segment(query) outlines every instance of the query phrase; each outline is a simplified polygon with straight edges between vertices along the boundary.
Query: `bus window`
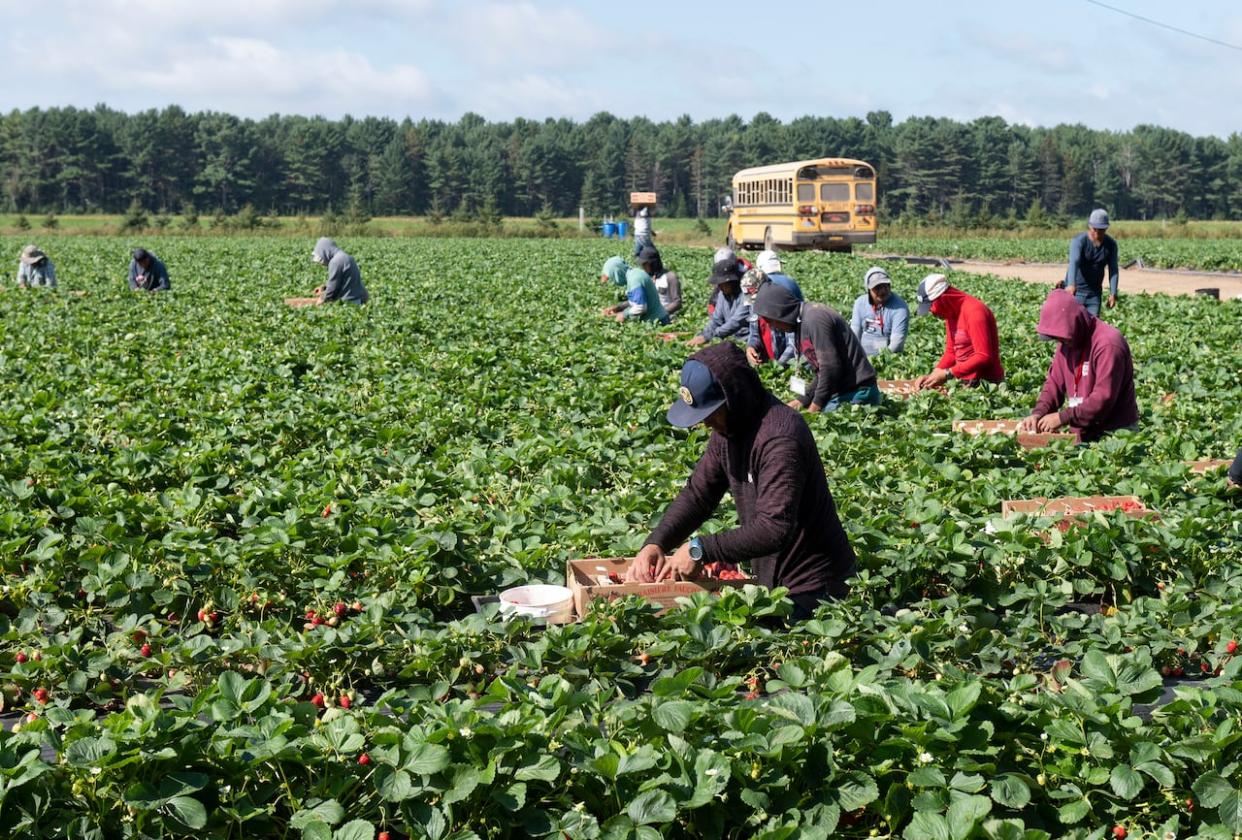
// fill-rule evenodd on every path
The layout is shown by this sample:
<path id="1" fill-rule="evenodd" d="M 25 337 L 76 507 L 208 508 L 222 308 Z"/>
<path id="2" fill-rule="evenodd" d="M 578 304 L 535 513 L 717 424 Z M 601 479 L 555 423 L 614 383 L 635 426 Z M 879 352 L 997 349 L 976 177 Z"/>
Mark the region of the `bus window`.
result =
<path id="1" fill-rule="evenodd" d="M 815 200 L 815 185 L 808 183 L 798 184 L 798 202 L 810 202 Z"/>
<path id="2" fill-rule="evenodd" d="M 823 183 L 820 187 L 820 195 L 821 201 L 828 202 L 848 202 L 850 199 L 850 185 L 847 183 Z"/>
<path id="3" fill-rule="evenodd" d="M 873 185 L 870 183 L 860 182 L 855 185 L 855 198 L 859 201 L 872 201 L 874 197 Z"/>

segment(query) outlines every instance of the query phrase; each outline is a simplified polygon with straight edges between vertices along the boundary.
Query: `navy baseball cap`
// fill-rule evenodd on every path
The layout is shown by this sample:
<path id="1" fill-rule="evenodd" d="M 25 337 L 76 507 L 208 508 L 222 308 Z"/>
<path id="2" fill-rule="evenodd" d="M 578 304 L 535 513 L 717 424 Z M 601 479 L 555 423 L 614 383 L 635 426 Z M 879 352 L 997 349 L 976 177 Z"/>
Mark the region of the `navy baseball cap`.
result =
<path id="1" fill-rule="evenodd" d="M 723 390 L 707 366 L 697 360 L 691 359 L 684 364 L 681 373 L 680 398 L 668 409 L 667 418 L 671 424 L 679 427 L 688 428 L 702 422 L 726 402 Z"/>

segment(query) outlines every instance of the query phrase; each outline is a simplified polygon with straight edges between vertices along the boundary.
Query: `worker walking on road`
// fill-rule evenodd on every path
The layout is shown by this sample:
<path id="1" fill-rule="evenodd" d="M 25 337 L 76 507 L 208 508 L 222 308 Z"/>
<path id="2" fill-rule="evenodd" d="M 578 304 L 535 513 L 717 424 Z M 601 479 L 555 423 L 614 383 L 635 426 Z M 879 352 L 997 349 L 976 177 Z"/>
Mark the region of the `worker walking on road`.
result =
<path id="1" fill-rule="evenodd" d="M 1109 277 L 1109 293 L 1106 306 L 1111 309 L 1117 304 L 1119 276 L 1117 241 L 1105 233 L 1109 226 L 1108 213 L 1102 209 L 1096 209 L 1090 213 L 1087 231 L 1074 237 L 1069 247 L 1069 263 L 1064 285 L 1065 289 L 1076 297 L 1092 315 L 1098 316 L 1103 292 L 1103 280 L 1106 269 Z"/>

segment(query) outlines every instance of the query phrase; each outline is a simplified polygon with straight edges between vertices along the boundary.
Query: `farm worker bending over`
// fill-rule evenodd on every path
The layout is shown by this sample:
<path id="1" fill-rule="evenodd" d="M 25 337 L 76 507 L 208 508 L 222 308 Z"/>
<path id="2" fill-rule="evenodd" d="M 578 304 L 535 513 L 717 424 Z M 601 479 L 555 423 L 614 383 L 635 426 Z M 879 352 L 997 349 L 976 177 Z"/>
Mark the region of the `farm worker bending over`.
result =
<path id="1" fill-rule="evenodd" d="M 18 288 L 39 287 L 56 288 L 57 284 L 54 266 L 45 253 L 34 245 L 28 245 L 21 252 L 17 277 Z"/>
<path id="2" fill-rule="evenodd" d="M 813 437 L 805 421 L 766 390 L 736 344 L 727 341 L 698 352 L 682 366 L 680 396 L 666 414 L 670 424 L 687 428 L 703 423 L 712 430 L 707 447 L 684 486 L 632 562 L 627 577 L 633 581 L 697 578 L 703 563 L 749 561 L 761 585 L 787 587 L 795 606 L 794 619 L 808 618 L 820 601 L 848 594 L 848 579 L 855 573 L 856 559 L 838 515 Z M 714 513 L 727 490 L 733 495 L 739 526 L 716 535 L 691 536 Z"/>
<path id="3" fill-rule="evenodd" d="M 1116 241 L 1104 232 L 1110 226 L 1106 210 L 1096 209 L 1090 213 L 1087 231 L 1074 237 L 1069 247 L 1069 264 L 1065 281 L 1066 290 L 1075 296 L 1087 309 L 1090 314 L 1098 317 L 1103 289 L 1104 272 L 1108 270 L 1110 290 L 1107 302 L 1108 308 L 1113 308 L 1117 301 L 1119 276 L 1118 261 L 1118 247 Z"/>
<path id="4" fill-rule="evenodd" d="M 612 284 L 626 287 L 626 300 L 612 307 L 605 308 L 601 314 L 615 317 L 617 323 L 622 323 L 628 319 L 635 319 L 663 324 L 669 324 L 669 318 L 660 301 L 658 292 L 650 276 L 643 269 L 629 267 L 621 257 L 613 257 L 605 262 L 601 272 Z"/>
<path id="5" fill-rule="evenodd" d="M 929 312 L 946 323 L 946 349 L 933 371 L 917 379 L 914 385 L 919 389 L 935 388 L 951 378 L 955 378 L 972 387 L 981 381 L 1000 382 L 1005 377 L 1000 358 L 998 332 L 994 315 L 988 307 L 978 299 L 951 286 L 943 274 L 932 274 L 924 278 L 916 293 L 918 304 L 916 314 L 922 316 Z"/>
<path id="6" fill-rule="evenodd" d="M 1053 290 L 1042 305 L 1037 331 L 1041 339 L 1060 343 L 1032 414 L 1022 421 L 1021 430 L 1049 433 L 1068 425 L 1083 442 L 1094 441 L 1113 430 L 1138 427 L 1139 413 L 1135 391 L 1131 351 L 1123 335 L 1114 327 L 1091 315 L 1077 299 L 1066 291 Z"/>
<path id="7" fill-rule="evenodd" d="M 812 412 L 832 412 L 844 404 L 875 405 L 881 403 L 882 395 L 876 384 L 876 374 L 860 344 L 841 315 L 827 305 L 801 302 L 786 289 L 774 283 L 764 283 L 759 288 L 754 305 L 755 312 L 775 330 L 794 334 L 799 363 L 804 358 L 814 373 L 809 384 L 796 375 L 790 380 L 790 388 L 800 396 L 788 402 L 790 408 L 802 407 Z"/>
<path id="8" fill-rule="evenodd" d="M 852 313 L 851 328 L 868 356 L 874 356 L 887 349 L 894 353 L 903 352 L 908 330 L 909 310 L 904 300 L 891 291 L 891 280 L 884 268 L 872 267 L 866 273 L 864 279 L 864 293 L 855 300 Z"/>
<path id="9" fill-rule="evenodd" d="M 754 267 L 747 259 L 736 256 L 734 251 L 730 247 L 722 246 L 715 251 L 713 258 L 713 265 L 732 259 L 738 262 L 742 273 Z M 719 287 L 714 285 L 708 297 L 707 310 L 709 319 L 714 312 L 716 302 L 720 295 Z"/>
<path id="10" fill-rule="evenodd" d="M 369 295 L 363 283 L 358 265 L 353 257 L 339 248 L 332 239 L 324 237 L 319 239 L 314 247 L 311 259 L 316 263 L 327 267 L 327 279 L 324 285 L 314 291 L 320 298 L 320 304 L 336 301 L 347 302 L 361 305 L 368 302 Z"/>
<path id="11" fill-rule="evenodd" d="M 681 309 L 682 301 L 679 276 L 674 272 L 667 271 L 664 266 L 660 254 L 654 246 L 649 245 L 644 247 L 637 257 L 638 263 L 651 279 L 657 291 L 660 302 L 669 318 Z"/>
<path id="12" fill-rule="evenodd" d="M 735 256 L 725 258 L 715 263 L 709 281 L 716 289 L 714 294 L 715 302 L 706 326 L 702 333 L 688 341 L 689 346 L 699 346 L 711 340 L 721 338 L 734 338 L 743 343 L 748 342 L 750 305 L 741 291 L 740 283 L 743 273 L 740 262 Z"/>
<path id="13" fill-rule="evenodd" d="M 142 290 L 152 292 L 166 291 L 170 290 L 170 281 L 166 267 L 156 256 L 142 248 L 135 248 L 132 253 L 132 257 L 129 269 L 129 289 L 135 291 Z"/>
<path id="14" fill-rule="evenodd" d="M 642 206 L 636 213 L 634 223 L 634 256 L 638 256 L 644 247 L 653 245 L 653 237 L 651 217 L 651 212 L 649 206 Z"/>
<path id="15" fill-rule="evenodd" d="M 768 281 L 785 288 L 800 302 L 804 301 L 803 293 L 795 280 L 783 271 L 782 263 L 776 253 L 766 249 L 758 255 L 755 265 L 757 270 L 748 271 L 743 275 L 742 286 L 743 292 L 751 303 L 750 332 L 747 349 L 747 357 L 752 365 L 758 365 L 769 359 L 773 359 L 784 366 L 796 356 L 796 339 L 793 334 L 773 331 L 768 323 L 758 318 L 753 309 L 753 302 L 759 286 Z"/>
<path id="16" fill-rule="evenodd" d="M 1233 462 L 1228 470 L 1227 477 L 1227 484 L 1236 487 L 1242 487 L 1242 448 L 1240 448 L 1237 453 Z"/>

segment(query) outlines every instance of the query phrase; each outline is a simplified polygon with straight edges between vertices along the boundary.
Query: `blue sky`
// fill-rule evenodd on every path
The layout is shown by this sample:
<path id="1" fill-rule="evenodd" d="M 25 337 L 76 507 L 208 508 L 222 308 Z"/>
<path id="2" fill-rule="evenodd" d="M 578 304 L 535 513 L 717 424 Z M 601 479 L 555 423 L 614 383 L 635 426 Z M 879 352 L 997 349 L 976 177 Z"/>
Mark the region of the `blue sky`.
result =
<path id="1" fill-rule="evenodd" d="M 1082 123 L 1097 129 L 1125 130 L 1146 122 L 1222 137 L 1241 130 L 1242 53 L 1145 24 L 1082 0 L 1049 0 L 1021 3 L 871 1 L 849 7 L 843 2 L 612 2 L 377 0 L 0 0 L 0 44 L 8 60 L 0 82 L 0 109 L 106 103 L 130 111 L 176 103 L 191 110 L 216 110 L 257 117 L 278 113 L 455 119 L 469 110 L 493 120 L 566 116 L 582 120 L 598 111 L 663 120 L 687 113 L 697 120 L 736 113 L 747 119 L 762 110 L 784 120 L 806 114 L 848 116 L 885 108 L 897 118 L 928 115 L 969 119 L 988 114 L 1031 125 Z M 1175 4 L 1153 0 L 1111 0 L 1110 4 L 1242 47 L 1242 4 L 1220 0 Z"/>

